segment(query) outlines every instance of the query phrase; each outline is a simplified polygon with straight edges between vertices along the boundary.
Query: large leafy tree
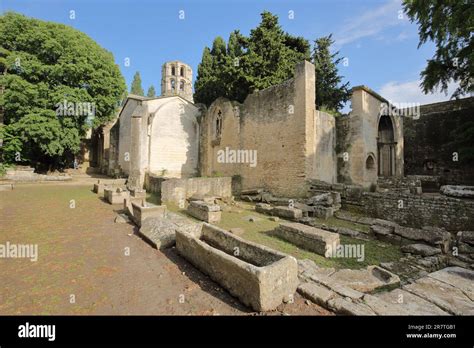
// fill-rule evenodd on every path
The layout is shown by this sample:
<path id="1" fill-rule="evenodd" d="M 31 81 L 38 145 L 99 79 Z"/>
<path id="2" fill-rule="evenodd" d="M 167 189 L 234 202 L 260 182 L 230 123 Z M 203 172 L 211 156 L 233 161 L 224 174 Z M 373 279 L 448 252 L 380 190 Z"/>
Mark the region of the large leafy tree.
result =
<path id="1" fill-rule="evenodd" d="M 471 0 L 404 0 L 404 8 L 411 21 L 417 23 L 419 27 L 420 46 L 431 40 L 436 44 L 436 51 L 432 59 L 429 59 L 426 67 L 422 72 L 422 88 L 425 93 L 432 92 L 441 86 L 441 91 L 448 91 L 448 83 L 452 80 L 460 84 L 451 97 L 458 97 L 474 90 L 474 37 L 473 33 L 474 27 L 474 7 Z"/>
<path id="2" fill-rule="evenodd" d="M 134 75 L 131 86 L 131 94 L 137 95 L 140 96 L 144 96 L 144 91 L 142 87 L 141 77 L 139 72 L 137 71 Z"/>
<path id="3" fill-rule="evenodd" d="M 316 104 L 318 108 L 335 112 L 341 109 L 350 98 L 349 83 L 341 84 L 342 76 L 339 75 L 337 66 L 343 58 L 339 57 L 338 58 L 339 52 L 331 53 L 330 49 L 334 42 L 331 35 L 315 40 L 315 43 L 313 55 L 313 62 L 315 66 L 316 78 Z"/>
<path id="4" fill-rule="evenodd" d="M 126 89 L 126 85 L 112 54 L 101 47 L 84 33 L 65 25 L 37 20 L 18 14 L 9 12 L 0 17 L 0 57 L 1 85 L 4 91 L 0 96 L 0 105 L 3 111 L 4 124 L 0 126 L 0 136 L 3 140 L 2 155 L 4 161 L 21 160 L 27 162 L 40 162 L 57 167 L 64 165 L 67 158 L 72 156 L 80 151 L 80 144 L 88 129 L 104 124 L 112 119 Z"/>
<path id="5" fill-rule="evenodd" d="M 305 59 L 310 59 L 309 42 L 301 37 L 295 37 L 283 31 L 278 22 L 278 17 L 266 11 L 261 14 L 261 23 L 255 28 L 251 30 L 249 37 L 244 36 L 238 31 L 234 31 L 230 35 L 226 49 L 225 41 L 221 38 L 215 38 L 211 51 L 207 46 L 204 50 L 202 60 L 198 67 L 198 74 L 195 86 L 195 101 L 209 105 L 218 97 L 225 97 L 242 102 L 249 93 L 283 82 L 293 76 L 295 64 Z"/>

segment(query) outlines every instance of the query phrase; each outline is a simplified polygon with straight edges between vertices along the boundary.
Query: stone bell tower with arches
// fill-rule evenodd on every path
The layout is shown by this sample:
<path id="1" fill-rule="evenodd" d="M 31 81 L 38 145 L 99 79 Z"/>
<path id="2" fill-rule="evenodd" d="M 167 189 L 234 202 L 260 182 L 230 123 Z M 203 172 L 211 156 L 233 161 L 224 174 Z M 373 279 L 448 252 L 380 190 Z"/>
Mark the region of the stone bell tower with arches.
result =
<path id="1" fill-rule="evenodd" d="M 163 64 L 162 69 L 161 92 L 161 96 L 180 96 L 189 101 L 193 103 L 192 78 L 192 70 L 190 66 L 182 62 L 178 61 L 171 61 Z"/>

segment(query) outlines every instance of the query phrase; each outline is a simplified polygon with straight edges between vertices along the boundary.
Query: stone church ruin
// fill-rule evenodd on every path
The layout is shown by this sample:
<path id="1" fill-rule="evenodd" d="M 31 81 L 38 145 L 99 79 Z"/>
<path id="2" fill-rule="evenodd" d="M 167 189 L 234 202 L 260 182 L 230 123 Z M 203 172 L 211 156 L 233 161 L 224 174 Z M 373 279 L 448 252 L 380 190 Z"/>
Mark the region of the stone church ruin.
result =
<path id="1" fill-rule="evenodd" d="M 252 93 L 242 103 L 218 97 L 209 107 L 192 102 L 192 70 L 187 64 L 176 61 L 164 63 L 162 71 L 162 96 L 150 98 L 128 95 L 115 121 L 97 131 L 102 140 L 94 151 L 98 170 L 107 175 L 128 180 L 121 187 L 96 185 L 95 192 L 104 192 L 106 199 L 114 204 L 124 200 L 128 218 L 140 227 L 139 235 L 155 248 L 163 249 L 175 246 L 180 255 L 256 311 L 272 310 L 291 299 L 296 290 L 307 299 L 336 313 L 357 315 L 458 314 L 474 314 L 474 300 L 471 289 L 474 278 L 474 210 L 472 165 L 447 161 L 455 150 L 448 138 L 438 153 L 429 132 L 441 134 L 440 126 L 431 124 L 429 117 L 453 129 L 474 111 L 473 98 L 401 110 L 365 85 L 352 88 L 351 110 L 348 114 L 336 117 L 315 107 L 315 67 L 305 60 L 295 66 L 294 77 L 280 84 Z M 227 230 L 217 226 L 226 219 L 226 212 L 242 209 L 243 202 L 253 205 L 255 214 L 244 218 L 250 223 L 264 219 L 278 223 L 274 230 L 265 232 L 269 236 L 326 258 L 358 250 L 339 238 L 393 245 L 405 255 L 397 261 L 370 265 L 359 270 L 324 268 L 309 260 L 301 260 L 239 237 L 244 232 L 240 227 Z M 145 191 L 159 196 L 161 206 L 145 203 Z M 455 301 L 449 301 L 441 289 L 444 285 L 451 288 Z M 411 300 L 405 304 L 393 303 L 400 294 Z M 166 205 L 179 208 L 186 217 L 167 210 Z M 348 257 L 363 259 L 363 253 Z"/>

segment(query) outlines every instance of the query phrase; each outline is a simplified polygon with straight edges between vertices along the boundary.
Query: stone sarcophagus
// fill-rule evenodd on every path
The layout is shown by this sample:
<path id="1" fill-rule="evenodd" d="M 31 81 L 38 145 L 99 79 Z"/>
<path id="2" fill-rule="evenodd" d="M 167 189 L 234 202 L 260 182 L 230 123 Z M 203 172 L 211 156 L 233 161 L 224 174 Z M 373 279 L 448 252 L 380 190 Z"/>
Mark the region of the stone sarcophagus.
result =
<path id="1" fill-rule="evenodd" d="M 151 217 L 164 218 L 166 215 L 166 205 L 156 205 L 142 201 L 141 203 L 132 201 L 131 204 L 132 205 L 133 219 L 137 226 L 141 227 L 144 220 Z"/>
<path id="2" fill-rule="evenodd" d="M 129 198 L 129 192 L 124 190 L 120 188 L 104 188 L 104 197 L 107 202 L 111 204 L 122 204 L 124 203 L 124 199 Z"/>
<path id="3" fill-rule="evenodd" d="M 298 223 L 281 223 L 273 232 L 274 235 L 287 241 L 297 246 L 307 250 L 312 251 L 320 255 L 327 257 L 331 257 L 334 251 L 339 246 L 340 242 L 339 234 L 327 231 L 317 228 Z"/>
<path id="4" fill-rule="evenodd" d="M 187 210 L 188 214 L 202 221 L 210 223 L 216 223 L 220 222 L 221 218 L 221 209 L 219 205 L 210 203 L 207 203 L 203 201 L 191 201 L 188 206 Z"/>
<path id="5" fill-rule="evenodd" d="M 176 246 L 179 253 L 195 266 L 229 291 L 232 295 L 237 297 L 246 305 L 257 311 L 264 311 L 273 310 L 284 301 L 291 299 L 298 285 L 297 268 L 297 262 L 294 257 L 275 251 L 264 246 L 249 242 L 215 226 L 205 223 L 197 233 L 188 233 L 180 230 L 176 230 Z"/>

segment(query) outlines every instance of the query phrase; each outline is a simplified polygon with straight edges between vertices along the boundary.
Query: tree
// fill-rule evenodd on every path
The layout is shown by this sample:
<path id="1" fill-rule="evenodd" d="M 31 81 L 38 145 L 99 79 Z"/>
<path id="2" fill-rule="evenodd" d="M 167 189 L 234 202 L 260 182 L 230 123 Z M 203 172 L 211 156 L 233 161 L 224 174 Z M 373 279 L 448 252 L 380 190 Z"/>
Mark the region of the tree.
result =
<path id="1" fill-rule="evenodd" d="M 2 153 L 2 161 L 11 161 L 19 159 L 23 162 L 39 161 L 50 166 L 63 167 L 80 149 L 80 144 L 88 129 L 102 125 L 110 121 L 114 116 L 126 90 L 125 81 L 114 61 L 113 55 L 100 46 L 84 33 L 65 25 L 33 19 L 13 12 L 9 12 L 0 17 L 0 69 L 3 73 L 0 77 L 0 85 L 4 87 L 4 93 L 0 95 L 0 104 L 4 113 L 4 124 L 0 126 L 0 136 L 3 140 Z"/>
<path id="2" fill-rule="evenodd" d="M 222 97 L 243 102 L 248 94 L 260 89 L 281 83 L 293 76 L 295 64 L 303 60 L 310 59 L 309 42 L 301 37 L 294 37 L 283 31 L 278 23 L 278 17 L 266 11 L 261 14 L 262 21 L 256 28 L 251 30 L 249 37 L 244 37 L 238 30 L 231 32 L 226 49 L 224 40 L 219 37 L 215 39 L 211 50 L 205 47 L 201 62 L 198 67 L 198 74 L 195 85 L 195 101 L 210 105 L 217 97 Z"/>
<path id="3" fill-rule="evenodd" d="M 425 94 L 431 92 L 441 87 L 441 91 L 447 92 L 449 83 L 452 79 L 460 84 L 451 97 L 456 98 L 462 95 L 474 91 L 474 37 L 472 33 L 474 26 L 474 12 L 471 0 L 458 0 L 454 1 L 436 0 L 404 0 L 404 9 L 411 21 L 418 22 L 420 42 L 418 48 L 429 40 L 436 44 L 436 51 L 432 59 L 429 59 L 426 68 L 421 72 L 422 80 L 421 86 Z"/>
<path id="4" fill-rule="evenodd" d="M 129 93 L 140 96 L 144 96 L 144 91 L 142 87 L 140 73 L 137 71 L 134 75 L 133 80 L 131 86 L 131 92 Z"/>
<path id="5" fill-rule="evenodd" d="M 338 76 L 338 70 L 337 66 L 343 58 L 338 57 L 339 53 L 340 52 L 330 53 L 330 49 L 334 42 L 331 35 L 315 40 L 315 45 L 313 53 L 313 62 L 315 66 L 316 78 L 316 104 L 318 109 L 329 110 L 335 112 L 341 109 L 350 98 L 350 92 L 348 88 L 349 83 L 341 84 L 342 76 Z"/>
<path id="6" fill-rule="evenodd" d="M 156 96 L 156 92 L 154 87 L 152 84 L 148 89 L 147 93 L 147 97 L 154 97 Z"/>

